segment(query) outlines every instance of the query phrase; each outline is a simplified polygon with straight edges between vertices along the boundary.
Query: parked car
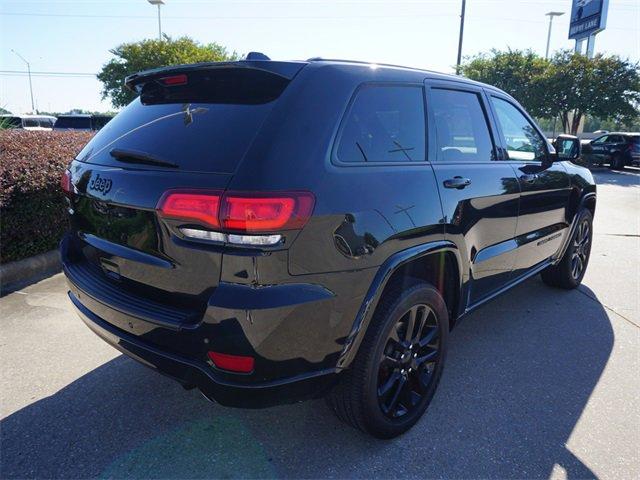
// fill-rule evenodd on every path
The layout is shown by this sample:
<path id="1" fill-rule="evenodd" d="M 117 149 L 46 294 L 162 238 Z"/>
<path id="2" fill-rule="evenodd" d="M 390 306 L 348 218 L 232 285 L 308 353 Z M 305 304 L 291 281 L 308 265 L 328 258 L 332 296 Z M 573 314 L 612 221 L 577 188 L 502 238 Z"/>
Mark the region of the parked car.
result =
<path id="1" fill-rule="evenodd" d="M 42 131 L 51 130 L 56 120 L 56 117 L 47 115 L 24 115 L 2 114 L 0 117 L 0 124 L 5 128 L 15 128 L 34 131 Z"/>
<path id="2" fill-rule="evenodd" d="M 640 166 L 640 133 L 630 133 L 612 132 L 583 143 L 582 148 L 583 157 L 589 164 L 602 165 L 608 164 L 611 169 L 619 170 L 623 169 L 627 166 L 633 165 Z"/>
<path id="3" fill-rule="evenodd" d="M 560 136 L 557 153 L 518 102 L 497 88 L 456 77 L 409 68 L 336 60 L 278 61 L 250 60 L 177 66 L 143 72 L 126 78 L 126 85 L 140 95 L 93 138 L 70 165 L 61 182 L 68 199 L 71 227 L 60 248 L 72 303 L 90 330 L 125 354 L 226 406 L 262 407 L 324 396 L 342 420 L 377 437 L 390 438 L 405 432 L 421 417 L 432 399 L 446 360 L 450 331 L 465 315 L 538 272 L 547 284 L 571 290 L 580 284 L 589 260 L 597 189 L 590 171 L 570 162 L 580 154 L 577 137 Z"/>
<path id="4" fill-rule="evenodd" d="M 54 127 L 55 130 L 74 130 L 95 131 L 99 130 L 110 121 L 113 117 L 105 115 L 73 114 L 67 115 L 60 115 L 57 120 Z"/>

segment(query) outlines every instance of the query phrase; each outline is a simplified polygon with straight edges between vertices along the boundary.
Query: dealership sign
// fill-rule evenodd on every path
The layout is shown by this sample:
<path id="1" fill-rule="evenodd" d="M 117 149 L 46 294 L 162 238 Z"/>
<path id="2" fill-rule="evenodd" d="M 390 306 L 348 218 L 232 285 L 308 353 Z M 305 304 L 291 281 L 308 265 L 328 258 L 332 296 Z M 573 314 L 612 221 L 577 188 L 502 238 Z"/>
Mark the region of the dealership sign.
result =
<path id="1" fill-rule="evenodd" d="M 578 39 L 590 36 L 605 29 L 606 25 L 608 6 L 608 0 L 573 0 L 570 23 L 569 39 Z"/>

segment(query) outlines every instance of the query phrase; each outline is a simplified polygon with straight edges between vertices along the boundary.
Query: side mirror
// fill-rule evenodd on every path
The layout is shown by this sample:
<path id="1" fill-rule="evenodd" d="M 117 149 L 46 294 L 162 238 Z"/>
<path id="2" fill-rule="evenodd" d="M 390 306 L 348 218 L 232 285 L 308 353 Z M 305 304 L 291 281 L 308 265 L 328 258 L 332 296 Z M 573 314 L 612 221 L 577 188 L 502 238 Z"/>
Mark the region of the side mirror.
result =
<path id="1" fill-rule="evenodd" d="M 580 141 L 577 137 L 570 135 L 559 135 L 554 142 L 554 147 L 556 151 L 556 159 L 561 161 L 564 160 L 577 160 L 581 154 L 581 145 Z"/>

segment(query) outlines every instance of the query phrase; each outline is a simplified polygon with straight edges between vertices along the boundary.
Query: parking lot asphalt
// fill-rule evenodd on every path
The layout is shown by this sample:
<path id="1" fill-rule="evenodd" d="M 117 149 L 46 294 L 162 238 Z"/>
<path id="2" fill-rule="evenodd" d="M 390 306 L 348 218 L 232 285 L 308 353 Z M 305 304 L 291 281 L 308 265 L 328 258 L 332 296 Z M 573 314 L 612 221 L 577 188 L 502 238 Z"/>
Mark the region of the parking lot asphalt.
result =
<path id="1" fill-rule="evenodd" d="M 640 169 L 613 172 L 604 169 L 594 172 L 599 185 L 593 249 L 588 272 L 580 289 L 570 292 L 548 288 L 536 276 L 469 316 L 450 336 L 450 350 L 441 384 L 425 417 L 408 434 L 391 441 L 374 440 L 338 422 L 322 401 L 252 411 L 223 408 L 134 362 L 102 342 L 87 329 L 70 308 L 62 275 L 57 275 L 0 299 L 0 478 L 245 478 L 268 477 L 313 478 L 327 477 L 392 478 L 640 478 Z"/>

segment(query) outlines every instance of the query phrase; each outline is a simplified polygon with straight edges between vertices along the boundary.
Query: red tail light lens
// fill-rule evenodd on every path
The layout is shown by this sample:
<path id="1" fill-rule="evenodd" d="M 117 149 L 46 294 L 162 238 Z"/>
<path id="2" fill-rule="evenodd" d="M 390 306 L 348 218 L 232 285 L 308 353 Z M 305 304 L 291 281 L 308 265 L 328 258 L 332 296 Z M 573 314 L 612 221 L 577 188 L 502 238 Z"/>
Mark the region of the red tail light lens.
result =
<path id="1" fill-rule="evenodd" d="M 198 193 L 174 192 L 168 192 L 159 200 L 159 210 L 164 217 L 199 221 L 213 227 L 219 227 L 220 225 L 218 218 L 221 196 L 220 192 Z"/>
<path id="2" fill-rule="evenodd" d="M 312 194 L 307 192 L 279 192 L 271 194 L 257 193 L 243 193 L 229 192 L 223 195 L 218 192 L 207 193 L 175 192 L 169 191 L 161 198 L 158 208 L 163 216 L 173 218 L 201 221 L 209 226 L 225 230 L 243 232 L 263 232 L 289 230 L 302 228 L 311 215 L 314 205 L 314 198 Z"/>
<path id="3" fill-rule="evenodd" d="M 69 171 L 65 169 L 65 170 L 62 175 L 60 182 L 61 187 L 64 194 L 69 195 L 72 193 L 71 179 L 71 175 Z"/>
<path id="4" fill-rule="evenodd" d="M 236 194 L 232 193 L 224 196 L 220 217 L 222 226 L 227 229 L 248 232 L 280 231 L 301 228 L 306 222 L 312 213 L 314 202 L 313 196 L 308 193 L 297 192 L 293 193 L 278 194 L 273 196 L 256 196 Z"/>
<path id="5" fill-rule="evenodd" d="M 209 351 L 208 356 L 217 368 L 233 372 L 242 373 L 250 373 L 253 371 L 255 362 L 253 357 L 233 355 Z"/>

